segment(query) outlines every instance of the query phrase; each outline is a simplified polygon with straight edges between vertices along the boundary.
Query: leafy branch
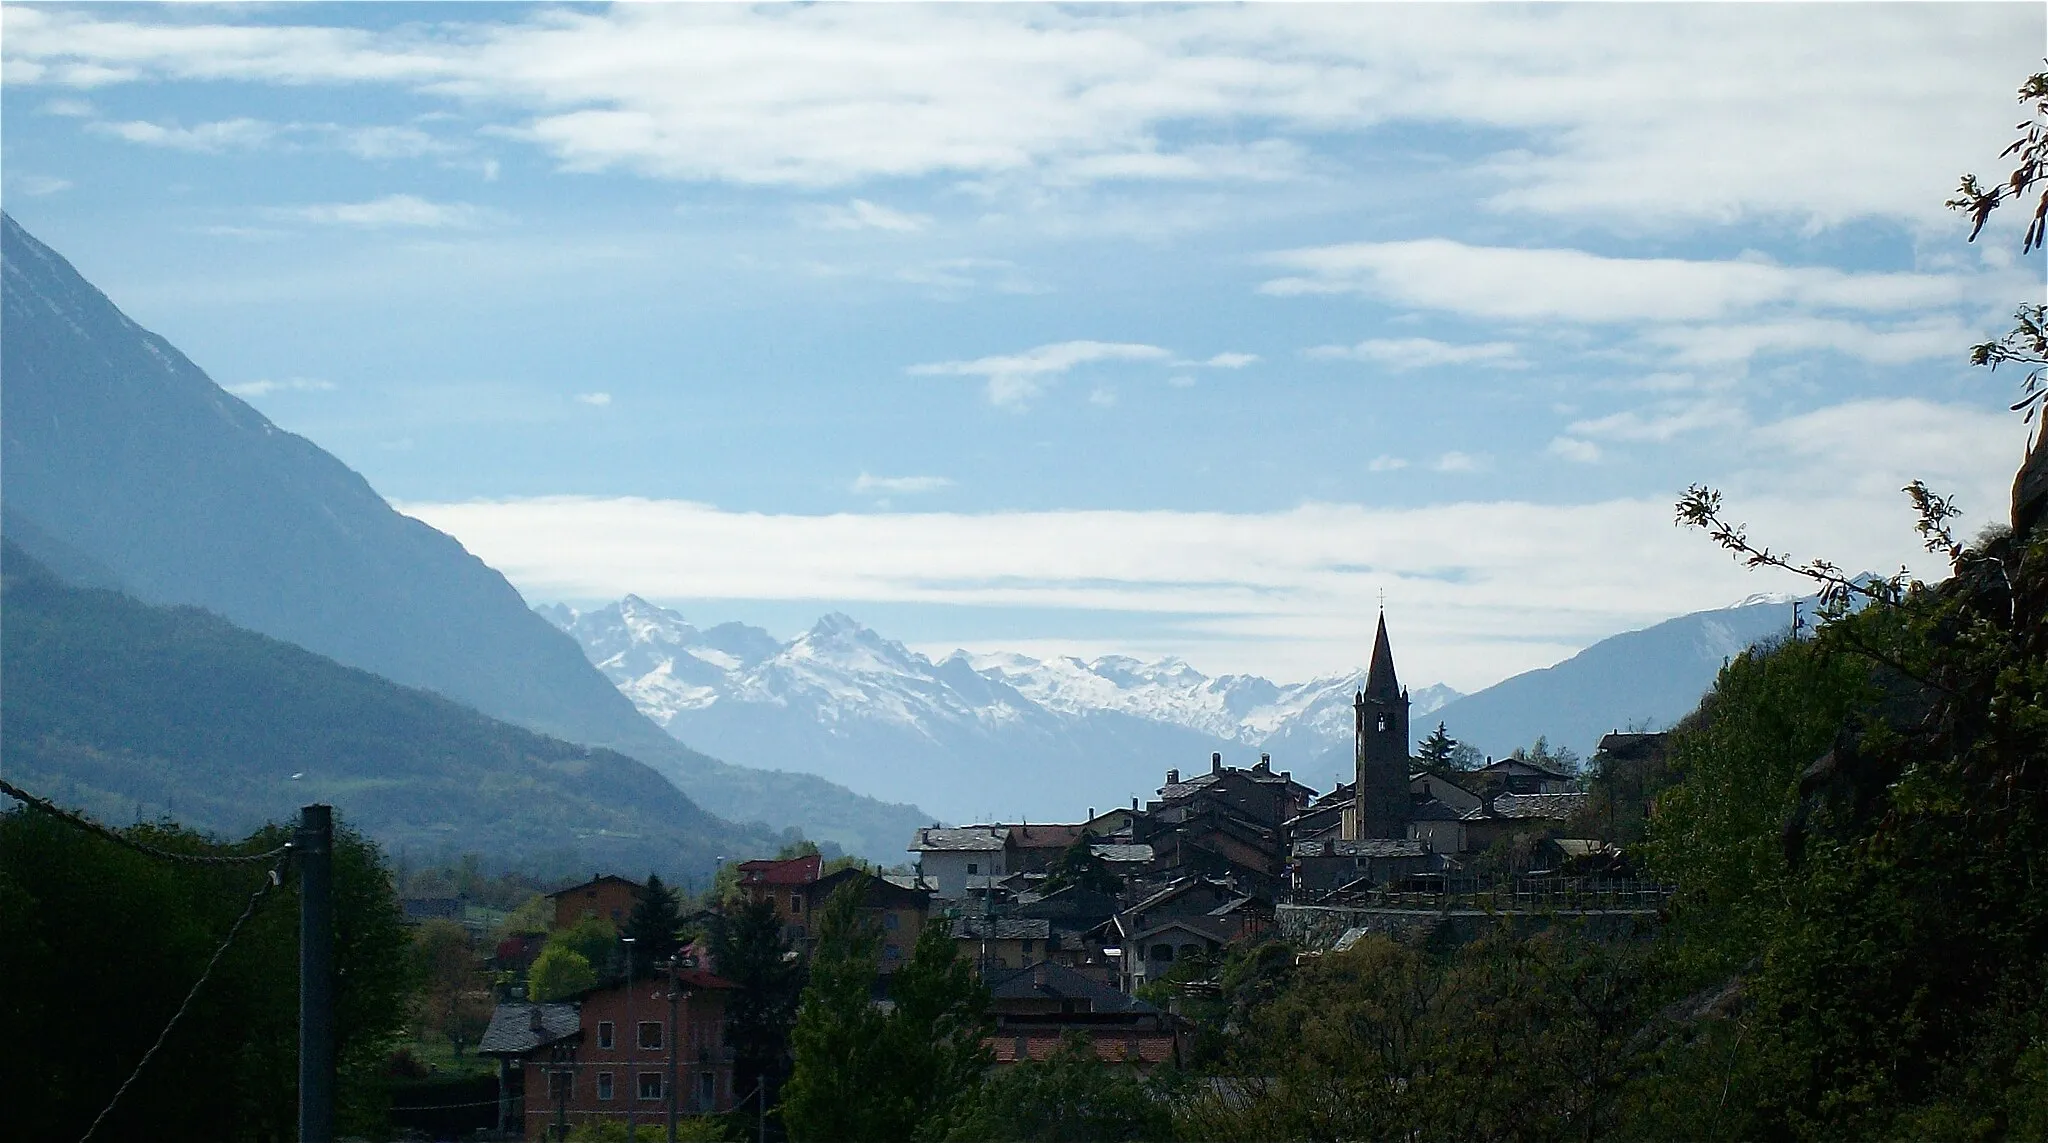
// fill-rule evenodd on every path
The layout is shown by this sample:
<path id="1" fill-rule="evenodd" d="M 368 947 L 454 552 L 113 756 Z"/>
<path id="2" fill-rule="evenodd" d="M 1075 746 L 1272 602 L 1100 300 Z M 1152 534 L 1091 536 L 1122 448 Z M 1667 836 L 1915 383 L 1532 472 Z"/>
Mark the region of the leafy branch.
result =
<path id="1" fill-rule="evenodd" d="M 2048 72 L 2036 73 L 2019 88 L 2019 101 L 2033 106 L 2033 119 L 2015 125 L 2022 134 L 1999 155 L 2016 160 L 2013 171 L 2003 182 L 1985 188 L 1972 173 L 1961 177 L 1957 195 L 1945 205 L 1970 216 L 1973 224 L 1968 240 L 1974 242 L 1992 215 L 2003 203 L 2024 197 L 2037 182 L 2044 185 L 2022 239 L 2022 256 L 2042 247 L 2048 240 Z M 2026 303 L 2015 311 L 2015 327 L 2001 338 L 1972 347 L 1971 364 L 1995 369 L 2002 364 L 2016 364 L 2027 368 L 2020 399 L 2010 407 L 2015 411 L 2025 410 L 2027 424 L 2048 398 L 2048 307 Z"/>
<path id="2" fill-rule="evenodd" d="M 1676 524 L 1701 529 L 1748 568 L 1775 567 L 1807 578 L 1819 585 L 1817 593 L 1824 613 L 1840 614 L 1849 611 L 1856 597 L 1884 604 L 1896 604 L 1902 599 L 1908 571 L 1904 568 L 1889 578 L 1851 577 L 1829 561 L 1819 558 L 1800 563 L 1788 554 L 1755 545 L 1749 540 L 1746 523 L 1731 523 L 1722 516 L 1723 500 L 1721 492 L 1703 485 L 1691 485 L 1676 506 Z M 1946 535 L 1946 518 L 1954 513 L 1951 507 L 1945 515 L 1937 519 L 1932 526 Z M 1922 526 L 1928 525 L 1928 518 L 1923 510 Z M 1935 497 L 1946 508 L 1949 502 Z"/>

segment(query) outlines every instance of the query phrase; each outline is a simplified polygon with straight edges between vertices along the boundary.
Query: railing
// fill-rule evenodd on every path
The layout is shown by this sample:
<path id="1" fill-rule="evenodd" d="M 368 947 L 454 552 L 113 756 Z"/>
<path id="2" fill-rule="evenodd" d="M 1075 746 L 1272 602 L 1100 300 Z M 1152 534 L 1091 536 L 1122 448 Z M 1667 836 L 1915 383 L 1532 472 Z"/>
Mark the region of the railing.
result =
<path id="1" fill-rule="evenodd" d="M 1662 909 L 1672 897 L 1675 886 L 1650 882 L 1596 878 L 1515 878 L 1505 881 L 1470 878 L 1447 879 L 1443 884 L 1357 891 L 1296 892 L 1291 904 L 1439 911 L 1470 910 L 1493 912 L 1654 912 Z"/>

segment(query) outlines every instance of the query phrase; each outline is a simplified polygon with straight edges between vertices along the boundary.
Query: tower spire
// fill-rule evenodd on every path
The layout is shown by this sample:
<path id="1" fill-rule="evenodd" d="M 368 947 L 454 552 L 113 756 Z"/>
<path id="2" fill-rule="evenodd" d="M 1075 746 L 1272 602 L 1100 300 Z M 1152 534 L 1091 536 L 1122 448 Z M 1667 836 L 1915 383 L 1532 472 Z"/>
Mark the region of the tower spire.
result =
<path id="1" fill-rule="evenodd" d="M 1383 610 L 1379 617 L 1374 646 L 1370 662 L 1365 690 L 1366 697 L 1380 699 L 1399 698 L 1401 691 L 1396 674 Z"/>

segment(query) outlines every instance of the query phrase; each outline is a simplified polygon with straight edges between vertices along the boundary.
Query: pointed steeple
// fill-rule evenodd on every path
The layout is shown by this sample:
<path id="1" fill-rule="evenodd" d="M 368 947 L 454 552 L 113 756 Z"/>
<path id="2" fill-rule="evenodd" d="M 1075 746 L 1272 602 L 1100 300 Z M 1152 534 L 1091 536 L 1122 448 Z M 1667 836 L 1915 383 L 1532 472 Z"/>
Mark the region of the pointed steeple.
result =
<path id="1" fill-rule="evenodd" d="M 1377 632 L 1370 662 L 1364 697 L 1385 700 L 1399 699 L 1401 690 L 1397 679 L 1383 611 L 1379 615 Z"/>

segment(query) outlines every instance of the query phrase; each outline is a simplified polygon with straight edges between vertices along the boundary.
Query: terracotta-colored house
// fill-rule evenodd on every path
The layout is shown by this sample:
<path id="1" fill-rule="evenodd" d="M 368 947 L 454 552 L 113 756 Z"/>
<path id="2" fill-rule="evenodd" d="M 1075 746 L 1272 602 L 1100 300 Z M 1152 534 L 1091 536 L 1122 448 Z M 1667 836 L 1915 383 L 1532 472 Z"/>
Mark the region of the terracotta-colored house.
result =
<path id="1" fill-rule="evenodd" d="M 528 1138 L 542 1138 L 558 1121 L 574 1126 L 605 1118 L 625 1119 L 631 1109 L 650 1137 L 667 1116 L 672 1090 L 678 1115 L 712 1114 L 730 1110 L 735 1102 L 731 1051 L 724 1039 L 726 999 L 735 984 L 696 968 L 679 968 L 671 979 L 665 972 L 627 987 L 622 980 L 588 990 L 567 1001 L 536 1004 L 524 1002 L 499 1004 L 477 1052 L 500 1058 L 500 1127 Z M 668 1086 L 673 1057 L 674 1088 Z"/>
<path id="2" fill-rule="evenodd" d="M 804 887 L 806 916 L 816 912 L 839 887 L 850 882 L 863 886 L 864 900 L 863 914 L 875 924 L 881 936 L 878 952 L 878 970 L 886 976 L 910 960 L 929 909 L 930 890 L 903 887 L 863 869 L 845 868 L 825 876 Z M 815 928 L 791 929 L 795 945 L 806 957 L 810 953 L 815 936 Z"/>
<path id="3" fill-rule="evenodd" d="M 1068 1036 L 1078 1036 L 1088 1043 L 1098 1058 L 1115 1063 L 1129 1063 L 1145 1073 L 1162 1064 L 1183 1062 L 1189 1028 L 1186 1022 L 1063 965 L 1041 963 L 990 978 L 990 1011 L 996 1026 L 989 1043 L 999 1067 L 1028 1060 L 1045 1060 Z"/>
<path id="4" fill-rule="evenodd" d="M 766 899 L 773 903 L 777 917 L 794 943 L 800 944 L 808 933 L 810 904 L 806 895 L 807 888 L 818 880 L 822 864 L 821 855 L 813 854 L 795 858 L 754 860 L 739 863 L 739 888 L 749 901 L 757 902 Z"/>
<path id="5" fill-rule="evenodd" d="M 616 875 L 606 874 L 547 895 L 555 907 L 554 929 L 568 928 L 587 918 L 595 917 L 623 927 L 644 891 L 644 885 Z"/>

